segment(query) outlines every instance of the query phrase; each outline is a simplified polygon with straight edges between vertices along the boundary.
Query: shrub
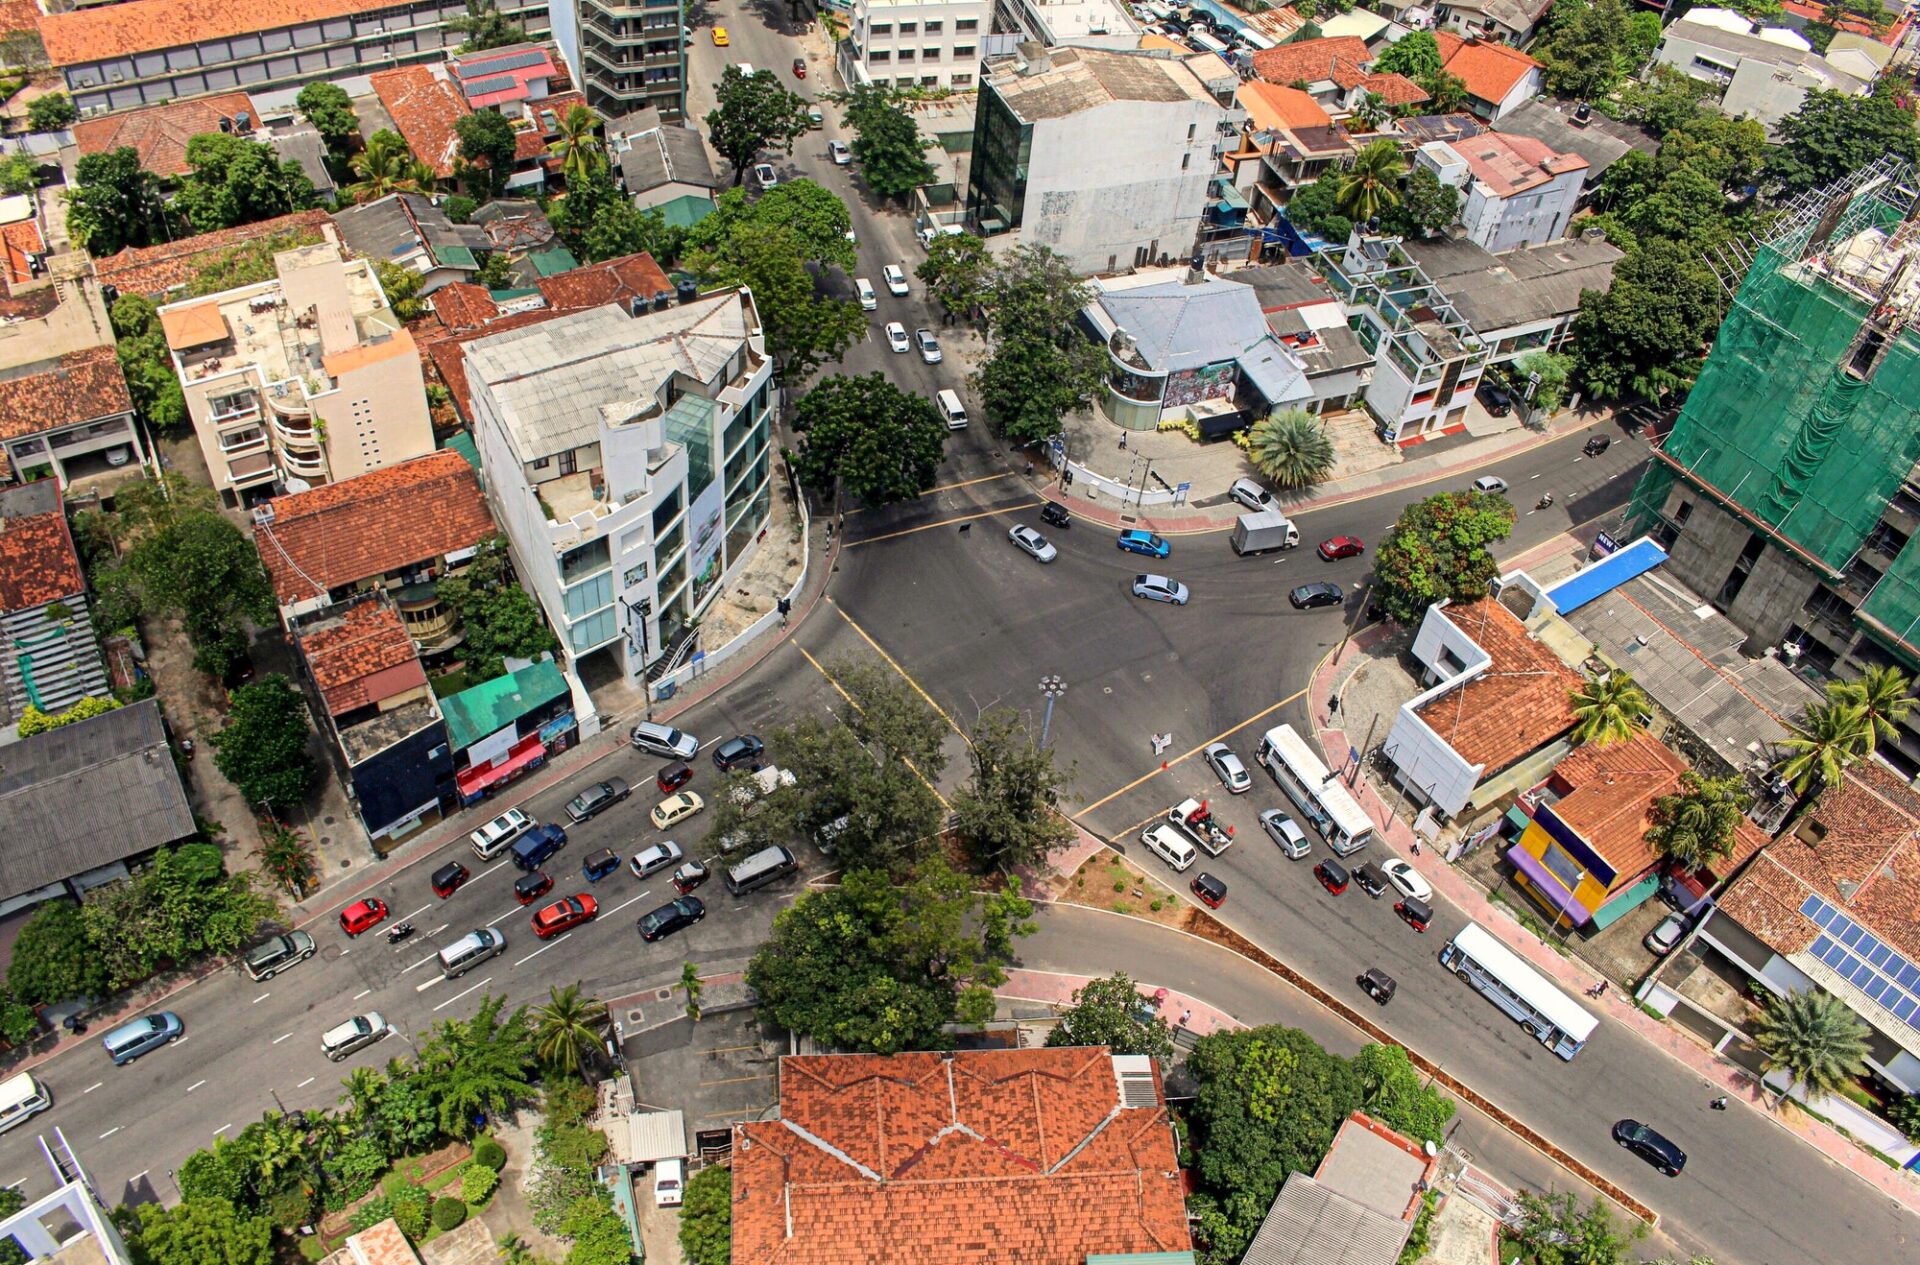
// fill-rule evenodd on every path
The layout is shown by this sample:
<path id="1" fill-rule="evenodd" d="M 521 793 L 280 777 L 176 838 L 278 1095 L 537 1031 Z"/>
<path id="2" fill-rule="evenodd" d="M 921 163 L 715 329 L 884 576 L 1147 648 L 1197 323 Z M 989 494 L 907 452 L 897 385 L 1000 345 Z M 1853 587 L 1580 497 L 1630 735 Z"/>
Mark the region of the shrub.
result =
<path id="1" fill-rule="evenodd" d="M 426 1190 L 418 1186 L 408 1185 L 387 1197 L 392 1207 L 392 1215 L 401 1231 L 410 1239 L 416 1241 L 424 1236 L 428 1227 L 432 1198 Z"/>
<path id="2" fill-rule="evenodd" d="M 467 1205 L 459 1198 L 443 1197 L 434 1201 L 431 1208 L 431 1216 L 432 1224 L 443 1233 L 455 1229 L 463 1223 L 467 1216 Z"/>
<path id="3" fill-rule="evenodd" d="M 1892 1102 L 1887 1109 L 1888 1119 L 1910 1140 L 1920 1141 L 1920 1095 L 1906 1095 Z"/>
<path id="4" fill-rule="evenodd" d="M 483 1137 L 476 1142 L 473 1149 L 473 1160 L 478 1164 L 490 1169 L 496 1174 L 504 1167 L 507 1158 L 505 1152 L 498 1142 L 490 1137 Z"/>
<path id="5" fill-rule="evenodd" d="M 393 1202 L 390 1196 L 383 1194 L 370 1200 L 355 1210 L 350 1219 L 350 1225 L 355 1232 L 363 1231 L 394 1216 Z"/>
<path id="6" fill-rule="evenodd" d="M 475 1162 L 464 1170 L 461 1181 L 461 1197 L 468 1205 L 481 1206 L 491 1197 L 500 1180 L 498 1172 L 487 1165 Z"/>
<path id="7" fill-rule="evenodd" d="M 313 1207 L 312 1193 L 309 1187 L 298 1183 L 277 1192 L 267 1200 L 264 1213 L 274 1225 L 287 1228 L 297 1227 L 311 1220 Z"/>

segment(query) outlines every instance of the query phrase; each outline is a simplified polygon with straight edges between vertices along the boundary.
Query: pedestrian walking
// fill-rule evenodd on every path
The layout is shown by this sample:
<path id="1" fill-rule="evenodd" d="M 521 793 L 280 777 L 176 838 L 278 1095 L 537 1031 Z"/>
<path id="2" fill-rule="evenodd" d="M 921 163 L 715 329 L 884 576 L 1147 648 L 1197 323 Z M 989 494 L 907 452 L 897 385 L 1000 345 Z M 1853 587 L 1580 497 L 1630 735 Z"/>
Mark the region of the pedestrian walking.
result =
<path id="1" fill-rule="evenodd" d="M 1418 856 L 1421 852 L 1421 845 L 1417 839 L 1412 842 L 1411 847 L 1412 855 Z"/>
<path id="2" fill-rule="evenodd" d="M 1179 1026 L 1184 1028 L 1188 1027 L 1192 1011 L 1188 1008 L 1183 1010 L 1179 1020 Z"/>
<path id="3" fill-rule="evenodd" d="M 1709 1104 L 1711 1109 L 1718 1111 L 1724 1111 L 1728 1109 L 1728 1098 L 1724 1096 L 1720 1096 L 1713 1099 Z"/>
<path id="4" fill-rule="evenodd" d="M 1123 431 L 1119 438 L 1118 448 L 1125 451 L 1128 447 L 1128 435 Z"/>

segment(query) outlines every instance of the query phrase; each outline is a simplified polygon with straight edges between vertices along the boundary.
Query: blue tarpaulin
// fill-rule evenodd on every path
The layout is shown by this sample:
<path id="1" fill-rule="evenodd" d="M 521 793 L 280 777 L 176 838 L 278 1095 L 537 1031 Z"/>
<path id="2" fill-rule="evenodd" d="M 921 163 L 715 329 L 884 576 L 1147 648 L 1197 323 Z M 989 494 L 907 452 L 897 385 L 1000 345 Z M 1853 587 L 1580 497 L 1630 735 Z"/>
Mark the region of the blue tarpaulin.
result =
<path id="1" fill-rule="evenodd" d="M 1546 595 L 1560 614 L 1565 616 L 1668 560 L 1666 552 L 1649 537 L 1642 538 L 1547 590 Z"/>

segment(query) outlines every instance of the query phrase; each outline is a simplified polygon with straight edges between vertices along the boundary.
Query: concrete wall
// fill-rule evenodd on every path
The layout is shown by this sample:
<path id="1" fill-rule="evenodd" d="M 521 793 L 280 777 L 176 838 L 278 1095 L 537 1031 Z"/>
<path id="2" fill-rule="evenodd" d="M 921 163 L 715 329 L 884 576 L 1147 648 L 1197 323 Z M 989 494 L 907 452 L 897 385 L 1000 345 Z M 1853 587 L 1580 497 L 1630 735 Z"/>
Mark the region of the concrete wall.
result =
<path id="1" fill-rule="evenodd" d="M 410 346 L 404 351 L 342 373 L 335 390 L 312 399 L 315 419 L 325 425 L 325 446 L 332 479 L 337 481 L 432 453 L 435 449 L 432 422 L 424 390 L 420 359 Z"/>
<path id="2" fill-rule="evenodd" d="M 1533 244 L 1552 242 L 1562 237 L 1581 194 L 1585 169 L 1559 174 L 1544 184 L 1523 193 L 1505 197 L 1479 181 L 1470 182 L 1460 218 L 1469 238 L 1490 252 L 1498 253 Z"/>
<path id="3" fill-rule="evenodd" d="M 1818 585 L 1814 573 L 1791 555 L 1769 544 L 1756 560 L 1734 601 L 1723 608 L 1717 598 L 1753 533 L 1748 524 L 1729 513 L 1698 489 L 1679 480 L 1670 491 L 1663 511 L 1670 522 L 1683 502 L 1693 507 L 1670 550 L 1668 567 L 1680 582 L 1719 608 L 1750 637 L 1749 647 L 1759 648 L 1780 643 L 1790 623 L 1803 619 L 1803 607 Z"/>

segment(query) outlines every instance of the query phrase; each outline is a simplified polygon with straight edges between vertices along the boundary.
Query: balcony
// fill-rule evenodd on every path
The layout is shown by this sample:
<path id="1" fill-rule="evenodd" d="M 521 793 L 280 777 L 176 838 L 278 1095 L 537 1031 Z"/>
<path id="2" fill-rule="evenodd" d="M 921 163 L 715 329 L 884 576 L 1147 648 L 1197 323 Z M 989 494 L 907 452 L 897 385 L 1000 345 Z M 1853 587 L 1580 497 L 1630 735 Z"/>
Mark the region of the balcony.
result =
<path id="1" fill-rule="evenodd" d="M 227 464 L 228 479 L 235 488 L 242 488 L 272 481 L 280 476 L 270 453 L 261 451 L 230 460 Z"/>
<path id="2" fill-rule="evenodd" d="M 259 419 L 261 412 L 257 395 L 249 391 L 241 395 L 229 396 L 209 401 L 209 419 L 216 428 L 253 423 Z"/>
<path id="3" fill-rule="evenodd" d="M 266 432 L 256 427 L 248 431 L 226 434 L 220 437 L 218 447 L 223 456 L 230 458 L 250 452 L 263 451 L 268 447 L 268 437 Z"/>
<path id="4" fill-rule="evenodd" d="M 282 419 L 277 417 L 270 419 L 270 425 L 274 435 L 283 443 L 293 447 L 315 450 L 320 448 L 322 441 L 309 415 L 303 418 Z"/>
<path id="5" fill-rule="evenodd" d="M 307 477 L 316 477 L 322 479 L 329 477 L 329 468 L 323 456 L 317 455 L 310 456 L 297 450 L 285 450 L 280 457 L 287 473 Z"/>

